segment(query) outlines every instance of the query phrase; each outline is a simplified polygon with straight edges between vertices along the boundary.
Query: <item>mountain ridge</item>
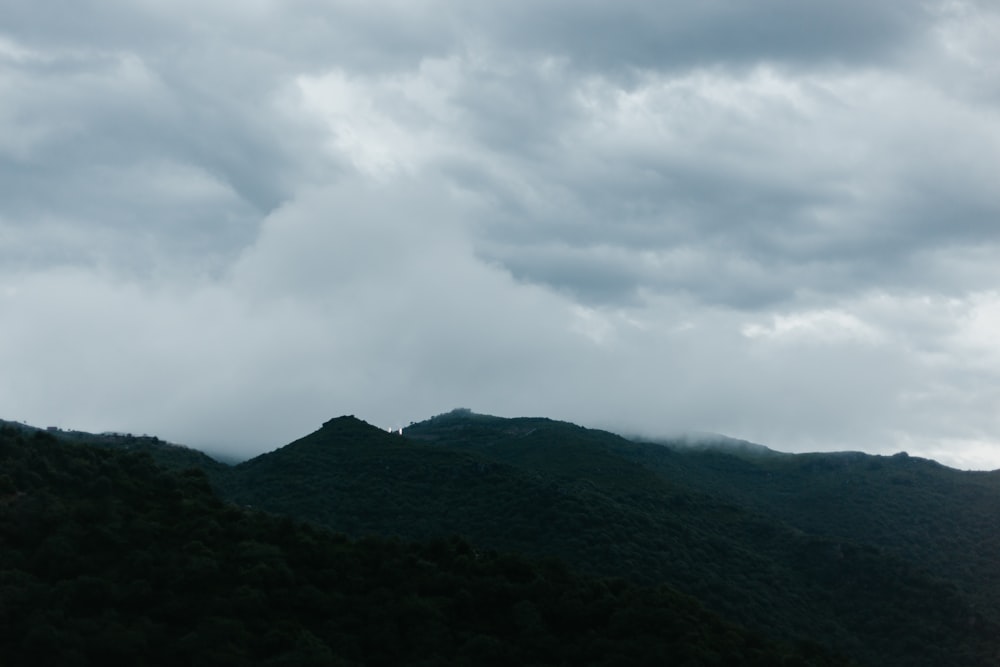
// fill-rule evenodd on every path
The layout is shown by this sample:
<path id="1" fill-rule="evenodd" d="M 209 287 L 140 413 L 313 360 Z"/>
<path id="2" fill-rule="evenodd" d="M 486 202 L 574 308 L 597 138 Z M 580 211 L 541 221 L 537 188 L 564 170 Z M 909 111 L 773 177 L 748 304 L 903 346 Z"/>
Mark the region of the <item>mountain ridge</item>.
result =
<path id="1" fill-rule="evenodd" d="M 356 541 L 290 519 L 226 504 L 214 495 L 200 471 L 172 472 L 156 465 L 147 453 L 72 442 L 55 434 L 0 426 L 0 651 L 4 665 L 75 664 L 224 665 L 369 667 L 532 664 L 629 665 L 689 664 L 804 665 L 815 667 L 849 667 L 849 662 L 811 643 L 781 644 L 724 621 L 691 598 L 663 588 L 640 588 L 623 581 L 582 577 L 553 562 L 530 561 L 512 554 L 481 553 L 458 539 L 414 543 L 372 538 Z"/>
<path id="2" fill-rule="evenodd" d="M 718 433 L 697 431 L 683 432 L 670 436 L 637 434 L 624 430 L 580 426 L 571 422 L 543 417 L 504 417 L 474 412 L 466 408 L 456 408 L 402 428 L 403 434 L 420 439 L 411 433 L 412 427 L 443 418 L 466 415 L 472 418 L 513 422 L 563 424 L 590 431 L 610 434 L 632 442 L 662 445 L 673 449 L 708 450 L 721 450 L 733 453 L 744 453 L 795 457 L 816 455 L 821 456 L 860 456 L 881 458 L 890 457 L 905 457 L 928 461 L 957 472 L 993 475 L 1000 478 L 1000 468 L 989 470 L 955 468 L 933 458 L 911 455 L 904 450 L 890 454 L 874 454 L 858 450 L 845 450 L 793 452 L 781 451 L 759 443 Z M 256 454 L 245 458 L 228 454 L 220 454 L 207 447 L 199 447 L 165 441 L 154 435 L 137 435 L 111 431 L 95 433 L 57 427 L 40 427 L 13 420 L 0 419 L 0 425 L 31 431 L 46 431 L 63 435 L 73 435 L 91 438 L 117 438 L 154 441 L 163 445 L 200 453 L 223 465 L 233 466 L 260 455 Z M 385 429 L 355 416 L 346 414 L 327 419 L 320 427 L 346 419 L 369 426 L 383 433 L 396 433 L 398 429 Z M 275 448 L 287 446 L 290 442 Z"/>
<path id="3" fill-rule="evenodd" d="M 914 628 L 948 646 L 948 635 L 965 636 L 964 622 L 992 627 L 993 620 L 978 616 L 967 585 L 958 593 L 945 577 L 925 570 L 922 561 L 910 562 L 904 549 L 890 552 L 843 534 L 832 537 L 761 500 L 753 504 L 739 495 L 757 493 L 751 482 L 787 474 L 819 479 L 848 461 L 885 464 L 881 459 L 818 455 L 800 460 L 797 455 L 747 457 L 716 449 L 688 450 L 632 441 L 611 433 L 544 418 L 503 418 L 456 410 L 404 428 L 402 437 L 367 425 L 367 446 L 336 448 L 336 458 L 300 461 L 295 467 L 295 483 L 283 484 L 272 475 L 279 469 L 264 463 L 294 456 L 304 440 L 315 444 L 336 434 L 322 429 L 271 454 L 277 458 L 246 462 L 255 473 L 223 490 L 239 502 L 300 516 L 351 534 L 388 534 L 415 540 L 455 532 L 482 546 L 564 558 L 591 573 L 622 575 L 650 583 L 662 581 L 704 601 L 727 618 L 741 617 L 750 627 L 778 629 L 785 638 L 803 635 L 820 626 L 836 647 L 873 664 L 885 664 L 886 655 L 895 655 L 896 664 L 941 664 L 945 654 L 912 649 L 864 628 L 870 615 L 881 617 L 897 633 L 915 643 Z M 892 475 L 902 475 L 895 468 L 922 465 L 919 459 L 888 457 Z M 873 468 L 871 484 L 885 483 Z M 747 597 L 771 600 L 765 608 Z M 946 660 L 955 665 L 962 661 L 955 653 Z M 351 437 L 363 435 L 353 423 Z"/>
<path id="4" fill-rule="evenodd" d="M 547 418 L 503 418 L 456 409 L 391 433 L 349 415 L 332 418 L 304 437 L 236 465 L 203 468 L 218 493 L 232 503 L 296 517 L 346 534 L 430 540 L 459 534 L 478 547 L 562 559 L 590 575 L 623 576 L 644 585 L 666 584 L 694 597 L 724 617 L 787 640 L 823 638 L 823 643 L 864 663 L 895 665 L 984 665 L 992 647 L 980 635 L 996 630 L 1000 611 L 999 543 L 1000 476 L 957 471 L 929 460 L 901 455 L 764 453 L 759 450 L 650 443 Z"/>

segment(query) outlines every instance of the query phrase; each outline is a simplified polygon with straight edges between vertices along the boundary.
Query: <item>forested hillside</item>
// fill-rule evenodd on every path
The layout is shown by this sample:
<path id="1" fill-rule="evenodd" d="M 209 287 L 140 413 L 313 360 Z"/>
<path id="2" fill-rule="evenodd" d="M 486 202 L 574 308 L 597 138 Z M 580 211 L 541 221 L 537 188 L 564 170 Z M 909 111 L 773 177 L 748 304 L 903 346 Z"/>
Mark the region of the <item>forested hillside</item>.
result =
<path id="1" fill-rule="evenodd" d="M 890 456 L 875 456 L 854 452 L 761 456 L 748 452 L 674 450 L 677 456 L 646 448 L 632 451 L 630 458 L 664 476 L 680 480 L 724 500 L 788 523 L 805 533 L 870 545 L 953 583 L 980 608 L 996 618 L 1000 615 L 1000 471 L 986 472 L 959 471 L 903 453 Z"/>
<path id="2" fill-rule="evenodd" d="M 202 471 L 171 472 L 157 466 L 148 454 L 75 445 L 43 432 L 30 433 L 8 427 L 0 429 L 0 651 L 4 665 L 515 665 L 844 665 L 814 644 L 781 645 L 723 621 L 690 598 L 663 587 L 642 588 L 624 581 L 580 577 L 558 562 L 539 562 L 477 549 L 458 539 L 413 543 L 373 538 L 357 541 L 290 519 L 240 508 L 215 498 Z"/>
<path id="3" fill-rule="evenodd" d="M 806 529 L 781 516 L 718 490 L 727 483 L 720 476 L 712 485 L 685 469 L 701 465 L 686 452 L 545 419 L 503 419 L 457 411 L 409 427 L 402 436 L 386 433 L 352 418 L 334 419 L 311 436 L 237 466 L 217 483 L 223 495 L 238 502 L 304 518 L 354 535 L 377 534 L 419 539 L 456 534 L 485 547 L 563 558 L 590 574 L 620 576 L 645 584 L 667 583 L 705 602 L 715 611 L 754 630 L 782 637 L 814 639 L 867 663 L 907 665 L 982 664 L 994 650 L 995 614 L 942 573 L 857 537 Z M 738 467 L 743 458 L 714 452 Z"/>
<path id="4" fill-rule="evenodd" d="M 206 476 L 180 478 L 208 482 L 245 523 L 258 510 L 309 522 L 311 534 L 332 530 L 368 544 L 394 544 L 406 551 L 412 541 L 446 544 L 492 562 L 492 553 L 517 553 L 529 559 L 557 559 L 589 577 L 617 577 L 642 591 L 666 585 L 691 597 L 753 637 L 819 647 L 867 665 L 994 665 L 1000 660 L 1000 592 L 997 541 L 1000 534 L 1000 473 L 965 473 L 909 456 L 878 457 L 856 453 L 791 455 L 724 438 L 703 447 L 675 441 L 642 442 L 557 421 L 536 418 L 504 419 L 458 410 L 408 427 L 402 435 L 387 433 L 350 416 L 333 419 L 309 436 L 233 467 L 222 465 L 197 452 L 148 438 L 10 430 L 22 441 L 66 439 L 140 458 L 142 451 L 174 470 L 198 466 Z"/>

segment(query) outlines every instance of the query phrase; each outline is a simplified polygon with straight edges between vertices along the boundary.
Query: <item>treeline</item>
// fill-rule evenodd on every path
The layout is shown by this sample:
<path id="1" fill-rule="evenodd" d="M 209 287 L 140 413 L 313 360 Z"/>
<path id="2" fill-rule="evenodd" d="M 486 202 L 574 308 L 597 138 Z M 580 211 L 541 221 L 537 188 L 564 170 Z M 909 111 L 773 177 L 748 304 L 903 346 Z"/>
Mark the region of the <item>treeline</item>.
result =
<path id="1" fill-rule="evenodd" d="M 625 581 L 579 576 L 557 561 L 538 561 L 476 548 L 457 538 L 417 543 L 385 538 L 351 539 L 289 518 L 252 511 L 218 500 L 201 470 L 166 471 L 143 452 L 107 450 L 61 442 L 50 434 L 0 428 L 0 654 L 4 665 L 102 665 L 106 664 L 193 665 L 846 665 L 813 643 L 779 644 L 721 620 L 694 600 L 664 587 L 642 587 Z"/>
<path id="2" fill-rule="evenodd" d="M 403 436 L 391 435 L 353 418 L 330 419 L 321 429 L 283 448 L 235 467 L 214 481 L 225 498 L 305 519 L 356 536 L 373 534 L 419 540 L 459 533 L 478 547 L 563 559 L 590 575 L 623 577 L 642 585 L 666 584 L 700 600 L 716 613 L 762 635 L 788 640 L 805 639 L 820 642 L 865 664 L 916 667 L 991 665 L 998 659 L 997 629 L 986 608 L 975 605 L 951 582 L 894 553 L 843 536 L 805 530 L 771 514 L 708 492 L 708 484 L 688 484 L 695 477 L 682 467 L 693 459 L 661 446 L 636 443 L 606 433 L 542 419 L 506 419 L 453 413 L 413 426 Z M 713 483 L 724 486 L 727 472 L 722 469 Z"/>

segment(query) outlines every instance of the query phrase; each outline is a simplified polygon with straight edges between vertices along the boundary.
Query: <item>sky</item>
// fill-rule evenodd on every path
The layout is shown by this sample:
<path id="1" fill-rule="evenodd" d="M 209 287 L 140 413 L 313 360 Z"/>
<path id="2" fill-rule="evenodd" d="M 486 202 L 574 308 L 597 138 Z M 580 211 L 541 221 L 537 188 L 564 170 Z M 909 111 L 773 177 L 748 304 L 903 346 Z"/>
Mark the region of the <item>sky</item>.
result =
<path id="1" fill-rule="evenodd" d="M 459 407 L 505 416 L 542 416 L 651 437 L 691 430 L 727 434 L 786 451 L 908 452 L 963 469 L 1000 469 L 1000 7 L 994 2 L 757 1 L 431 0 L 3 0 L 0 4 L 0 418 L 71 429 L 144 433 L 231 456 L 253 456 L 305 435 L 330 418 L 349 413 L 381 427 L 398 427 Z"/>

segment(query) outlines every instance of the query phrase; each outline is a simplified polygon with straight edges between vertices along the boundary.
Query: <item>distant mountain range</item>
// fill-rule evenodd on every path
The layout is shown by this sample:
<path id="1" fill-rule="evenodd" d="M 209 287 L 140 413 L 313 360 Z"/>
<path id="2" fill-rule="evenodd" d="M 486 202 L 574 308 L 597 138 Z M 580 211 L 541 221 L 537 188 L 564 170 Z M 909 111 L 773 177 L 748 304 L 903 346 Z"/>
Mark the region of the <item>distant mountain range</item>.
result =
<path id="1" fill-rule="evenodd" d="M 666 585 L 697 599 L 718 615 L 757 634 L 785 641 L 809 641 L 867 665 L 993 665 L 1000 660 L 1000 473 L 962 472 L 904 454 L 888 457 L 860 453 L 782 455 L 761 445 L 715 436 L 646 442 L 543 418 L 505 419 L 458 409 L 390 434 L 353 417 L 338 417 L 297 441 L 234 466 L 219 463 L 201 453 L 146 437 L 55 432 L 52 437 L 104 448 L 146 451 L 165 467 L 202 469 L 218 495 L 236 505 L 293 517 L 351 536 L 427 540 L 459 536 L 477 549 L 519 553 L 531 558 L 558 558 L 585 575 L 621 577 L 640 586 Z"/>
<path id="2" fill-rule="evenodd" d="M 693 599 L 664 587 L 642 588 L 621 580 L 598 579 L 573 573 L 563 563 L 534 561 L 512 554 L 481 551 L 457 538 L 418 543 L 372 537 L 356 540 L 292 519 L 224 503 L 212 493 L 205 473 L 195 468 L 175 473 L 155 464 L 143 447 L 96 447 L 60 437 L 59 432 L 0 425 L 0 653 L 4 667 L 114 664 L 289 667 L 312 666 L 355 667 L 525 665 L 657 666 L 662 664 L 847 667 L 848 661 L 811 642 L 780 643 L 721 619 Z"/>

